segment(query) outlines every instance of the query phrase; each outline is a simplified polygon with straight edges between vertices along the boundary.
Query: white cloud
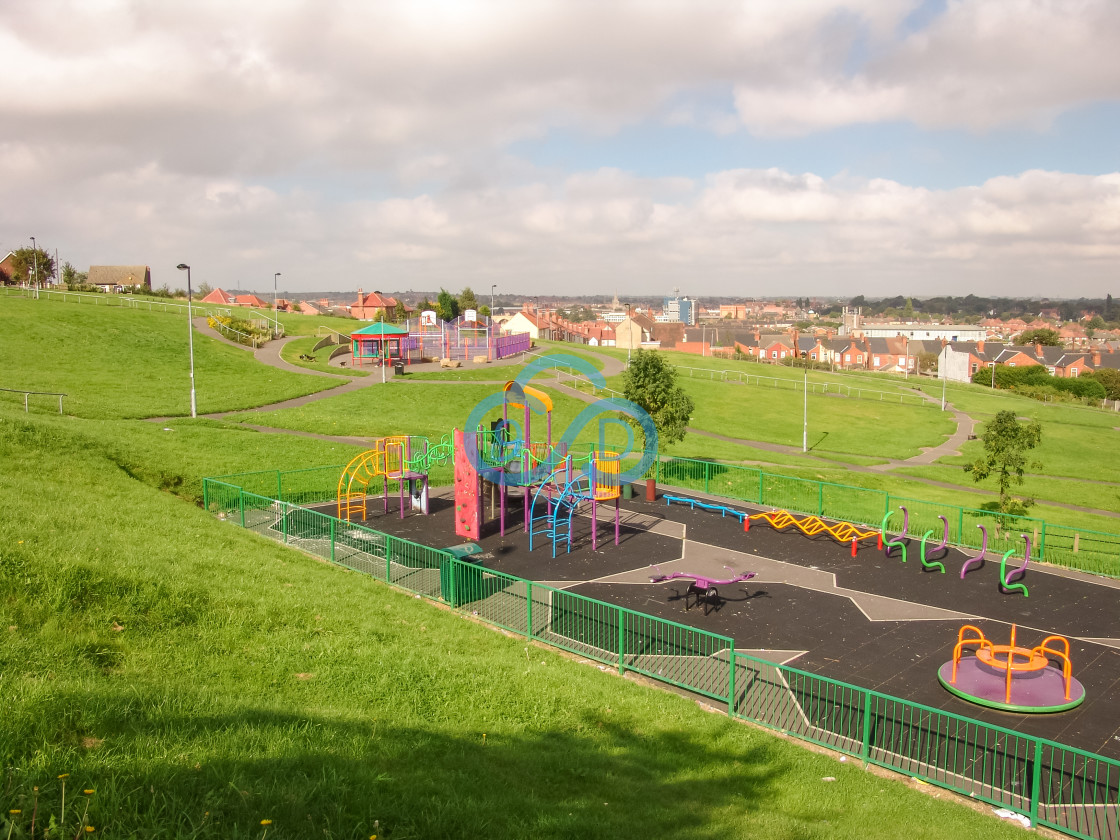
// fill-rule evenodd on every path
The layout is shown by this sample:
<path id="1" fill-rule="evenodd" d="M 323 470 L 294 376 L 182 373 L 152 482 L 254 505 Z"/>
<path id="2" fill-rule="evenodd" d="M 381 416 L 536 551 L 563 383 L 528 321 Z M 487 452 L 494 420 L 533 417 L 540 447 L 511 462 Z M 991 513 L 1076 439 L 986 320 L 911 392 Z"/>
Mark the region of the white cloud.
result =
<path id="1" fill-rule="evenodd" d="M 509 143 L 562 128 L 593 135 L 652 120 L 725 134 L 738 125 L 760 134 L 798 134 L 852 123 L 909 120 L 923 126 L 985 128 L 1010 122 L 1041 124 L 1066 108 L 1120 96 L 1120 5 L 1101 0 L 1071 4 L 1036 0 L 951 0 L 946 11 L 918 33 L 898 35 L 916 0 L 571 3 L 566 0 L 315 4 L 298 0 L 230 4 L 215 0 L 42 0 L 0 7 L 0 100 L 0 178 L 8 198 L 0 208 L 0 245 L 18 245 L 30 231 L 78 264 L 147 261 L 169 283 L 166 267 L 187 260 L 213 285 L 265 288 L 275 271 L 302 288 L 485 286 L 579 292 L 684 287 L 725 292 L 826 291 L 841 268 L 888 291 L 903 282 L 964 285 L 990 272 L 1040 283 L 1104 283 L 1120 229 L 1120 177 L 1033 171 L 958 190 L 928 190 L 883 179 L 827 178 L 750 163 L 700 176 L 651 178 L 581 163 L 542 169 L 508 154 Z"/>

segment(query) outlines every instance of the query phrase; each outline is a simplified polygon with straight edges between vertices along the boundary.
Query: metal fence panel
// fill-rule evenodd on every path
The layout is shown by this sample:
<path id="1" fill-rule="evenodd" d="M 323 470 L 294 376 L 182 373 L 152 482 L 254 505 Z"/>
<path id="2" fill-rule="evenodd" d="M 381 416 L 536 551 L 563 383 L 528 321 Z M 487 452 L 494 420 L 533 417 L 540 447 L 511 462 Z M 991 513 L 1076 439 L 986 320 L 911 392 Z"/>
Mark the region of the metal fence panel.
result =
<path id="1" fill-rule="evenodd" d="M 622 610 L 622 666 L 667 683 L 689 689 L 705 696 L 725 702 L 729 700 L 730 654 L 733 644 L 732 639 L 695 628 L 628 610 Z"/>
<path id="2" fill-rule="evenodd" d="M 822 482 L 763 473 L 761 504 L 768 506 L 805 514 L 820 515 Z"/>

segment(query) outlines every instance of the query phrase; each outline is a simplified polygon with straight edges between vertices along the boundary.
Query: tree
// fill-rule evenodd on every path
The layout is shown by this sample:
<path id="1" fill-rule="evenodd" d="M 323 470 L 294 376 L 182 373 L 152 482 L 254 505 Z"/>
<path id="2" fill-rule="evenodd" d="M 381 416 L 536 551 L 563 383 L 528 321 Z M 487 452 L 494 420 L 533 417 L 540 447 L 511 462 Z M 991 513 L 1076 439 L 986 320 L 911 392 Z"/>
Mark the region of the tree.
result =
<path id="1" fill-rule="evenodd" d="M 192 291 L 199 296 L 200 299 L 210 294 L 213 290 L 209 283 L 204 281 L 198 285 L 198 287 Z"/>
<path id="2" fill-rule="evenodd" d="M 73 266 L 69 262 L 65 262 L 62 267 L 61 276 L 62 283 L 70 287 L 80 286 L 88 280 L 88 273 L 79 271 Z"/>
<path id="3" fill-rule="evenodd" d="M 694 407 L 692 400 L 676 382 L 676 372 L 658 352 L 638 350 L 623 375 L 624 386 L 623 393 L 624 398 L 638 405 L 650 415 L 657 430 L 660 445 L 682 441 Z"/>
<path id="4" fill-rule="evenodd" d="M 398 299 L 394 309 L 394 321 L 398 323 L 403 323 L 407 317 L 407 309 L 402 299 Z"/>
<path id="5" fill-rule="evenodd" d="M 18 284 L 25 284 L 37 282 L 42 285 L 55 276 L 55 262 L 43 249 L 34 249 L 25 247 L 12 252 L 12 263 L 11 282 Z"/>
<path id="6" fill-rule="evenodd" d="M 1025 331 L 1018 336 L 1017 343 L 1022 345 L 1033 344 L 1038 344 L 1046 346 L 1062 346 L 1063 343 L 1059 333 L 1053 329 L 1043 328 Z"/>
<path id="7" fill-rule="evenodd" d="M 465 312 L 466 310 L 473 309 L 477 311 L 478 307 L 478 301 L 476 295 L 470 287 L 466 287 L 459 293 L 458 300 L 459 312 Z"/>
<path id="8" fill-rule="evenodd" d="M 435 310 L 435 305 L 426 296 L 416 304 L 416 308 L 418 312 L 431 311 Z"/>
<path id="9" fill-rule="evenodd" d="M 458 301 L 446 290 L 441 288 L 437 301 L 435 309 L 439 318 L 445 321 L 452 321 L 458 316 L 459 312 Z"/>
<path id="10" fill-rule="evenodd" d="M 1097 381 L 1104 387 L 1106 398 L 1112 400 L 1120 400 L 1120 370 L 1105 368 L 1101 368 L 1092 374 L 1093 378 Z"/>
<path id="11" fill-rule="evenodd" d="M 1022 485 L 1025 471 L 1028 466 L 1038 468 L 1042 464 L 1028 461 L 1027 452 L 1038 446 L 1041 440 L 1041 425 L 1036 421 L 1020 422 L 1013 411 L 1006 410 L 999 412 L 993 420 L 988 423 L 981 438 L 985 454 L 963 468 L 971 474 L 975 482 L 979 483 L 994 474 L 999 488 L 999 511 L 1005 513 L 1012 512 L 1013 501 L 1017 510 L 1025 510 L 1034 504 L 1033 499 L 1012 500 L 1009 489 L 1014 485 Z"/>

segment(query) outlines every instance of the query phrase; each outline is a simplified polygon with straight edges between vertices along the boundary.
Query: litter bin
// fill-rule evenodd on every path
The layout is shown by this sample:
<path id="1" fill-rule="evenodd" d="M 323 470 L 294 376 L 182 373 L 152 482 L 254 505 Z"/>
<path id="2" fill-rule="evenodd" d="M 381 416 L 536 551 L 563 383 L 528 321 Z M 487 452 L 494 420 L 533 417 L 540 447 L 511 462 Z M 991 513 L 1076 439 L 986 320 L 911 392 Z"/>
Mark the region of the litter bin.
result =
<path id="1" fill-rule="evenodd" d="M 444 549 L 462 563 L 449 560 L 442 561 L 440 567 L 441 599 L 455 607 L 482 599 L 484 594 L 483 583 L 484 568 L 477 565 L 482 560 L 471 556 L 481 552 L 481 547 L 473 543 L 465 543 Z"/>
<path id="2" fill-rule="evenodd" d="M 656 479 L 652 478 L 648 478 L 646 481 L 646 501 L 652 502 L 656 500 Z"/>
<path id="3" fill-rule="evenodd" d="M 405 371 L 405 367 L 403 362 L 399 361 L 393 363 L 394 374 L 398 376 L 404 375 Z"/>
<path id="4" fill-rule="evenodd" d="M 634 491 L 632 483 L 625 483 L 622 487 L 622 498 L 628 500 L 633 499 L 634 495 Z"/>

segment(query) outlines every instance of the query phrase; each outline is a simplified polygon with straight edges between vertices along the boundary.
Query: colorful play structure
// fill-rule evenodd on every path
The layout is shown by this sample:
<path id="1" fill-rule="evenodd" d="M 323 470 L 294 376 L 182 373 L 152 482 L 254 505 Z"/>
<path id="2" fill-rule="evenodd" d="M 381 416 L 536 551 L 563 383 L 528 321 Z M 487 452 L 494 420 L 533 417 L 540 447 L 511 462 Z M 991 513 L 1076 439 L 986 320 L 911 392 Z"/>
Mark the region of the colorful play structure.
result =
<path id="1" fill-rule="evenodd" d="M 752 520 L 766 521 L 775 530 L 782 531 L 792 526 L 807 536 L 812 537 L 822 534 L 829 536 L 842 544 L 852 544 L 852 556 L 856 555 L 859 543 L 866 539 L 877 538 L 881 535 L 878 531 L 863 529 L 849 522 L 838 522 L 830 524 L 816 516 L 797 517 L 783 509 L 751 515 L 744 519 L 744 531 L 749 531 Z"/>
<path id="2" fill-rule="evenodd" d="M 364 522 L 369 513 L 368 506 L 371 485 L 381 484 L 384 513 L 389 512 L 389 484 L 396 481 L 398 493 L 400 517 L 405 517 L 405 496 L 410 497 L 412 508 L 428 514 L 428 475 L 426 469 L 422 472 L 416 468 L 429 460 L 428 439 L 418 436 L 392 436 L 376 440 L 372 448 L 361 453 L 348 463 L 339 477 L 337 499 L 337 517 L 350 522 L 357 513 Z"/>
<path id="3" fill-rule="evenodd" d="M 880 537 L 880 532 L 875 530 L 867 530 L 848 522 L 828 523 L 814 515 L 798 517 L 783 509 L 752 514 L 720 504 L 711 503 L 687 497 L 665 495 L 666 504 L 686 504 L 694 510 L 698 508 L 719 512 L 721 517 L 732 516 L 738 519 L 743 525 L 744 532 L 749 532 L 752 520 L 763 521 L 779 532 L 792 526 L 807 536 L 811 537 L 824 534 L 846 545 L 850 543 L 852 547 L 852 557 L 856 555 L 861 540 Z"/>
<path id="4" fill-rule="evenodd" d="M 677 579 L 688 580 L 689 584 L 685 592 L 685 611 L 690 610 L 690 598 L 694 596 L 696 600 L 696 606 L 704 605 L 704 614 L 707 615 L 711 609 L 718 609 L 722 602 L 717 587 L 733 585 L 740 582 L 752 579 L 756 576 L 756 572 L 735 573 L 729 566 L 723 567 L 733 573 L 733 577 L 726 579 L 717 579 L 692 573 L 680 572 L 674 572 L 667 574 L 659 573 L 650 577 L 651 583 L 659 583 Z"/>
<path id="5" fill-rule="evenodd" d="M 523 529 L 528 533 L 531 552 L 536 538 L 551 538 L 554 558 L 561 544 L 570 553 L 573 543 L 573 518 L 581 506 L 590 504 L 592 550 L 598 550 L 599 504 L 614 500 L 615 544 L 619 543 L 620 456 L 612 451 L 594 449 L 578 460 L 564 442 L 552 443 L 552 401 L 546 393 L 514 381 L 505 383 L 502 394 L 502 420 L 494 422 L 489 430 L 455 431 L 455 511 L 456 534 L 476 540 L 487 522 L 498 519 L 500 535 L 506 535 L 506 514 L 511 502 L 519 498 L 523 507 Z M 532 440 L 532 414 L 544 414 L 546 428 L 544 441 Z"/>
<path id="6" fill-rule="evenodd" d="M 1011 626 L 1009 645 L 994 645 L 980 629 L 972 625 L 964 625 L 959 631 L 952 658 L 938 669 L 939 682 L 950 692 L 970 702 L 1000 710 L 1024 713 L 1046 713 L 1068 710 L 1080 704 L 1085 699 L 1085 688 L 1072 675 L 1069 640 L 1053 634 L 1032 649 L 1016 646 L 1016 624 Z M 965 648 L 974 648 L 974 656 L 964 657 Z M 1055 668 L 1052 659 L 1060 666 Z"/>
<path id="7" fill-rule="evenodd" d="M 402 362 L 407 364 L 432 359 L 467 361 L 482 358 L 491 361 L 509 357 L 531 349 L 531 338 L 528 333 L 501 335 L 499 326 L 488 318 L 478 316 L 473 309 L 449 322 L 437 318 L 434 312 L 423 312 L 420 317 L 408 320 L 401 326 L 379 322 L 351 332 L 351 364 L 356 367 L 365 364 L 381 365 Z"/>

